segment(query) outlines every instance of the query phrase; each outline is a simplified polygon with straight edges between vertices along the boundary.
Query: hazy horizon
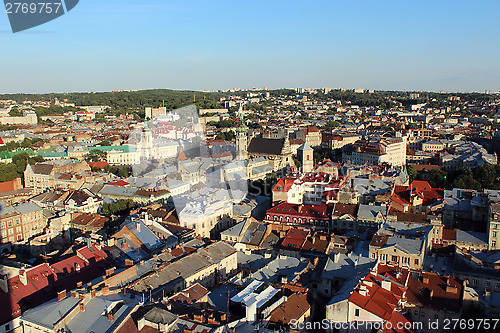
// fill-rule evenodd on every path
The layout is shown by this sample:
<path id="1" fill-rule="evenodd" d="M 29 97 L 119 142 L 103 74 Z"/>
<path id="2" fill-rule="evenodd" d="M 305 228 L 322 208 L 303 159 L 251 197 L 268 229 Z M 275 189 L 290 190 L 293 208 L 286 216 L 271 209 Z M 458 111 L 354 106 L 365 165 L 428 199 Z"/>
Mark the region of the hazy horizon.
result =
<path id="1" fill-rule="evenodd" d="M 226 0 L 212 1 L 195 0 L 190 2 L 151 0 L 107 1 L 81 1 L 74 9 L 58 19 L 24 32 L 12 34 L 5 10 L 0 15 L 0 42 L 3 46 L 0 87 L 0 93 L 99 92 L 121 89 L 128 90 L 164 89 L 183 90 L 222 90 L 236 88 L 268 87 L 273 90 L 282 87 L 316 87 L 403 91 L 500 92 L 500 46 L 496 42 L 500 24 L 496 14 L 500 8 L 499 1 L 421 1 L 417 3 L 397 1 L 364 1 L 348 2 L 320 0 L 310 3 L 295 1 L 266 1 L 238 2 Z"/>

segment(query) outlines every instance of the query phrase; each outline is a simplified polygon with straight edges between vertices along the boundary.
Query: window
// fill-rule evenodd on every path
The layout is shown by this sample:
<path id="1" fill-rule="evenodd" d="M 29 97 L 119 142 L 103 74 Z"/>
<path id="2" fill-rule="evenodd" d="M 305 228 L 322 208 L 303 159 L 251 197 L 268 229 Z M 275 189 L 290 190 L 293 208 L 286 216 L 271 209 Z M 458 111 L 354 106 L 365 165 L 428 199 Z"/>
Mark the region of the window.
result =
<path id="1" fill-rule="evenodd" d="M 414 315 L 418 316 L 418 312 L 419 314 L 418 310 L 414 310 Z"/>
<path id="2" fill-rule="evenodd" d="M 359 317 L 359 309 L 355 309 L 355 316 L 358 317 Z"/>
<path id="3" fill-rule="evenodd" d="M 477 281 L 478 280 L 474 279 L 473 278 L 472 283 L 475 287 L 477 285 Z"/>
<path id="4" fill-rule="evenodd" d="M 415 265 L 419 265 L 419 259 L 415 259 L 414 262 Z"/>
<path id="5" fill-rule="evenodd" d="M 497 232 L 493 232 L 493 237 L 497 238 L 495 237 L 497 237 Z"/>
<path id="6" fill-rule="evenodd" d="M 392 256 L 392 261 L 394 262 L 398 262 L 398 256 Z"/>

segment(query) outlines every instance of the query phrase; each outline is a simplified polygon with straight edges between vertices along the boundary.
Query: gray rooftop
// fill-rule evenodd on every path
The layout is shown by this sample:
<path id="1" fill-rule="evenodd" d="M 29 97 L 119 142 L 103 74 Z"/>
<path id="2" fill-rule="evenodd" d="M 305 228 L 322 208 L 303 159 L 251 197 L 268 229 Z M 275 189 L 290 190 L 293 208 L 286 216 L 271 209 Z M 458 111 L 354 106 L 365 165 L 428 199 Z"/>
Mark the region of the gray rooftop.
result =
<path id="1" fill-rule="evenodd" d="M 45 303 L 32 309 L 25 311 L 22 316 L 23 320 L 51 329 L 67 314 L 73 309 L 77 306 L 80 301 L 79 299 L 71 297 L 67 297 L 59 302 L 57 298 Z"/>
<path id="2" fill-rule="evenodd" d="M 396 246 L 402 250 L 408 253 L 413 254 L 420 254 L 421 250 L 423 246 L 423 241 L 414 239 L 410 239 L 395 237 L 389 237 L 385 246 L 383 247 L 387 247 L 395 245 Z"/>
<path id="3" fill-rule="evenodd" d="M 111 305 L 111 301 L 105 299 L 100 297 L 94 297 L 85 306 L 85 311 L 78 313 L 66 326 L 67 330 L 71 332 L 97 332 L 102 333 L 113 332 L 116 328 L 126 317 L 132 310 L 134 306 L 127 304 L 115 305 L 114 316 L 112 321 L 109 320 L 106 314 L 106 309 Z"/>
<path id="4" fill-rule="evenodd" d="M 129 230 L 150 250 L 155 249 L 163 245 L 163 241 L 156 236 L 141 220 L 131 222 L 126 225 Z M 140 223 L 140 229 L 137 228 Z"/>
<path id="5" fill-rule="evenodd" d="M 365 205 L 361 204 L 359 207 L 358 214 L 358 219 L 363 220 L 374 221 L 377 217 L 380 214 L 385 217 L 386 215 L 387 209 L 385 206 L 381 206 Z"/>
<path id="6" fill-rule="evenodd" d="M 332 253 L 329 257 L 326 265 L 321 276 L 324 279 L 328 279 L 341 278 L 348 279 L 352 276 L 359 274 L 361 272 L 367 272 L 375 265 L 375 261 L 374 261 L 367 257 L 358 255 L 351 253 L 348 255 L 341 253 Z"/>

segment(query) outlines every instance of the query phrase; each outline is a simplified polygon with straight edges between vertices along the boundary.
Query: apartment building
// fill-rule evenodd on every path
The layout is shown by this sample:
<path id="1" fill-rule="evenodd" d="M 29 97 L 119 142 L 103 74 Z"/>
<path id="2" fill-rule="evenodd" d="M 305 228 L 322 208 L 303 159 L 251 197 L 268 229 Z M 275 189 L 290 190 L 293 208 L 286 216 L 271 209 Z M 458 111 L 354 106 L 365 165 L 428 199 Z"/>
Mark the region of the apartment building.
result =
<path id="1" fill-rule="evenodd" d="M 489 250 L 500 250 L 500 203 L 490 203 L 490 217 L 488 225 L 488 238 Z"/>
<path id="2" fill-rule="evenodd" d="M 425 252 L 425 242 L 419 239 L 411 239 L 396 237 L 385 235 L 375 235 L 370 243 L 369 250 L 370 258 L 375 260 L 378 258 L 380 264 L 404 267 L 411 269 L 422 269 Z"/>
<path id="3" fill-rule="evenodd" d="M 364 139 L 358 141 L 354 144 L 352 149 L 343 152 L 343 162 L 360 165 L 368 164 L 371 165 L 380 165 L 386 163 L 393 166 L 401 166 L 406 164 L 406 137 L 397 137 L 395 138 L 372 138 L 368 140 Z"/>
<path id="4" fill-rule="evenodd" d="M 196 235 L 207 238 L 214 236 L 220 232 L 234 225 L 233 212 L 233 207 L 232 202 L 226 199 L 216 200 L 210 202 L 189 202 L 179 214 L 179 219 L 182 227 L 190 228 L 195 230 Z"/>
<path id="5" fill-rule="evenodd" d="M 48 161 L 32 165 L 28 164 L 24 173 L 25 187 L 33 187 L 34 193 L 38 194 L 43 192 L 48 189 L 76 189 L 82 186 L 86 179 L 92 178 L 91 173 L 91 169 L 87 162 L 70 159 L 58 159 L 60 160 Z"/>
<path id="6" fill-rule="evenodd" d="M 41 233 L 46 225 L 46 220 L 43 214 L 43 208 L 34 203 L 26 203 L 15 205 L 6 204 L 2 202 L 0 205 L 0 246 L 23 241 L 28 239 L 33 236 Z"/>

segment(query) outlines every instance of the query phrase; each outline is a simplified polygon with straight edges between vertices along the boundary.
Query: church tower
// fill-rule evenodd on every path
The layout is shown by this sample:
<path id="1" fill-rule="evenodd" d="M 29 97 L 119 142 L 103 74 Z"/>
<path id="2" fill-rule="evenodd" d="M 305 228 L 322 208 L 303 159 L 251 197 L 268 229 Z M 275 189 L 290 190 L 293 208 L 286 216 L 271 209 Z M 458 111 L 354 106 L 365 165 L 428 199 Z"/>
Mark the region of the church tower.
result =
<path id="1" fill-rule="evenodd" d="M 298 155 L 301 160 L 302 164 L 302 170 L 304 173 L 311 172 L 313 168 L 314 164 L 314 160 L 313 155 L 314 150 L 306 143 L 305 143 L 299 147 L 297 151 Z"/>
<path id="2" fill-rule="evenodd" d="M 140 153 L 141 157 L 148 159 L 152 157 L 153 155 L 153 139 L 151 130 L 147 127 L 145 127 L 142 134 L 143 134 L 141 139 L 140 146 Z"/>
<path id="3" fill-rule="evenodd" d="M 242 104 L 240 104 L 238 114 L 239 122 L 239 126 L 236 131 L 236 147 L 237 155 L 240 160 L 244 160 L 248 159 L 248 130 L 245 123 L 243 116 Z"/>

